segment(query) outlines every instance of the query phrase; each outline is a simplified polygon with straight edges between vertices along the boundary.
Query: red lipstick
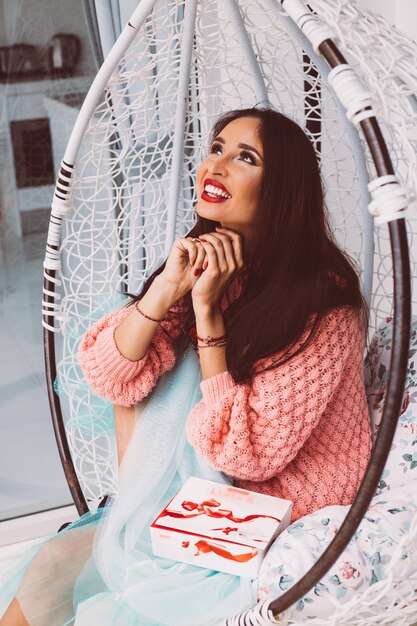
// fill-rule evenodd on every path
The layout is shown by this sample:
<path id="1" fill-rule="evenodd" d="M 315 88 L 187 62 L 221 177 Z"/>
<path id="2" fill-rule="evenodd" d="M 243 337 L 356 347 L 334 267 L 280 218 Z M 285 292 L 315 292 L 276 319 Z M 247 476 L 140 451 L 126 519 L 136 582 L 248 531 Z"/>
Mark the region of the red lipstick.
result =
<path id="1" fill-rule="evenodd" d="M 217 181 L 210 179 L 205 179 L 203 185 L 204 183 L 204 188 L 200 198 L 208 202 L 221 203 L 231 198 L 225 198 L 225 197 L 210 195 L 204 190 L 207 185 L 211 185 L 214 187 L 223 191 L 229 195 L 231 195 L 223 184 Z"/>

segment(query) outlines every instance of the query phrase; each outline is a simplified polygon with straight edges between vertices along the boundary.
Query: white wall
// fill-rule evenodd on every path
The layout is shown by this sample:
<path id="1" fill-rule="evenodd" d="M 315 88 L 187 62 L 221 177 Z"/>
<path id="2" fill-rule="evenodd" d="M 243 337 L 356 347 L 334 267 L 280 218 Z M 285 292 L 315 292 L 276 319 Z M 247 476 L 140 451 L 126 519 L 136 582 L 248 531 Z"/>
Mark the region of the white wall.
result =
<path id="1" fill-rule="evenodd" d="M 356 0 L 359 6 L 381 15 L 391 24 L 412 38 L 417 41 L 417 0 Z"/>
<path id="2" fill-rule="evenodd" d="M 397 28 L 410 36 L 417 42 L 417 4 L 416 0 L 398 0 L 395 4 L 396 8 L 395 25 L 396 23 Z"/>
<path id="3" fill-rule="evenodd" d="M 388 21 L 392 24 L 395 24 L 395 16 L 397 0 L 357 0 L 357 4 L 361 7 L 369 10 L 373 12 L 381 15 Z"/>

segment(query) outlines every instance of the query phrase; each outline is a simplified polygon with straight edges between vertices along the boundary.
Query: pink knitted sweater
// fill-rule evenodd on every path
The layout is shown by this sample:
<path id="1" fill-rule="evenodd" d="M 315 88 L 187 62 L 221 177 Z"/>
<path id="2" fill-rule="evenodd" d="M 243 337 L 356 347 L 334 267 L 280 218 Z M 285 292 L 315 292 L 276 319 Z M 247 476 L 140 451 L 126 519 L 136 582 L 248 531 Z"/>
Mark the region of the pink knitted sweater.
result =
<path id="1" fill-rule="evenodd" d="M 293 501 L 293 520 L 328 505 L 352 503 L 370 456 L 371 446 L 371 432 L 363 379 L 363 358 L 364 336 L 358 314 L 351 306 L 341 306 L 326 314 L 314 339 L 308 348 L 282 366 L 253 376 L 250 384 L 235 383 L 228 370 L 201 381 L 202 399 L 193 409 L 188 417 L 186 430 L 189 441 L 210 465 L 232 477 L 236 486 L 277 496 Z M 118 350 L 113 337 L 116 326 L 130 313 L 130 309 L 116 310 L 105 316 L 92 326 L 82 339 L 78 357 L 86 378 L 95 392 L 115 404 L 130 406 L 136 404 L 151 391 L 160 375 L 172 368 L 175 363 L 174 341 L 181 331 L 185 303 L 181 299 L 169 312 L 157 329 L 147 352 L 140 361 L 133 362 L 124 357 Z M 234 280 L 220 303 L 223 311 L 240 293 L 239 284 Z M 256 367 L 270 364 L 273 356 L 257 361 Z"/>

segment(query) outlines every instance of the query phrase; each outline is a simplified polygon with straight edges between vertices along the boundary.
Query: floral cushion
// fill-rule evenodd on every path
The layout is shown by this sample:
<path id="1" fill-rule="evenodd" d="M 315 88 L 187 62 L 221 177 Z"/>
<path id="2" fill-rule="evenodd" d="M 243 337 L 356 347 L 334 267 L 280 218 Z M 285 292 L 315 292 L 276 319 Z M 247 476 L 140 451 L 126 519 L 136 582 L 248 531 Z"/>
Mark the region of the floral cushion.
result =
<path id="1" fill-rule="evenodd" d="M 345 606 L 358 590 L 363 590 L 386 578 L 388 569 L 394 564 L 394 569 L 401 563 L 403 568 L 398 578 L 402 580 L 412 574 L 417 576 L 417 558 L 407 558 L 404 547 L 397 549 L 399 543 L 408 531 L 417 511 L 417 318 L 413 318 L 405 391 L 400 416 L 393 443 L 382 478 L 368 511 L 348 546 L 335 564 L 320 582 L 303 599 L 285 612 L 285 617 L 302 621 L 316 617 L 325 617 L 334 611 L 335 604 L 341 603 Z M 349 510 L 349 506 L 330 506 L 303 517 L 288 527 L 277 539 L 271 547 L 262 563 L 257 581 L 258 600 L 280 596 L 299 579 L 317 560 L 335 535 Z M 370 350 L 365 362 L 365 379 L 371 417 L 375 437 L 380 423 L 387 385 L 389 360 L 392 341 L 392 321 L 388 319 L 377 330 L 371 342 Z"/>
<path id="2" fill-rule="evenodd" d="M 377 493 L 382 493 L 396 486 L 408 483 L 411 479 L 417 479 L 417 330 L 417 317 L 413 317 L 410 337 L 409 354 L 404 395 L 398 423 L 390 453 L 379 484 Z M 390 358 L 392 346 L 392 326 L 391 319 L 387 318 L 386 322 L 379 327 L 373 337 L 368 355 L 365 361 L 365 381 L 368 399 L 368 404 L 375 437 L 380 424 L 386 395 Z"/>
<path id="3" fill-rule="evenodd" d="M 356 593 L 387 577 L 387 572 L 395 560 L 395 568 L 401 568 L 394 578 L 403 580 L 417 573 L 417 559 L 407 558 L 406 549 L 398 546 L 402 538 L 406 535 L 417 512 L 417 481 L 412 481 L 409 485 L 390 489 L 389 500 L 384 495 L 375 496 L 369 509 L 348 546 L 331 569 L 316 586 L 295 605 L 285 612 L 286 618 L 305 620 L 316 617 L 325 617 L 333 612 L 337 603 L 346 604 Z M 261 566 L 257 581 L 259 600 L 278 597 L 288 589 L 314 564 L 335 535 L 349 510 L 349 506 L 329 506 L 304 517 L 290 525 L 276 540 L 267 553 Z"/>

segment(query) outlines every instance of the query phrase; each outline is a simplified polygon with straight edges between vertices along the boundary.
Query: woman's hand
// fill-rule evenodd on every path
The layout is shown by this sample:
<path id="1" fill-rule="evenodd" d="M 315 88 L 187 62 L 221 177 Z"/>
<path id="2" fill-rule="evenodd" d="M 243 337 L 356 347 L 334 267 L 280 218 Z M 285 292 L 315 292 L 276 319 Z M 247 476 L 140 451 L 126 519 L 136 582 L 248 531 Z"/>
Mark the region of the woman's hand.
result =
<path id="1" fill-rule="evenodd" d="M 181 237 L 176 239 L 168 257 L 164 268 L 159 277 L 176 290 L 176 298 L 180 299 L 194 287 L 202 270 L 206 255 L 203 244 L 197 239 Z"/>
<path id="2" fill-rule="evenodd" d="M 216 228 L 216 233 L 208 233 L 200 236 L 201 245 L 204 249 L 206 255 L 202 274 L 196 282 L 191 292 L 194 308 L 197 306 L 203 306 L 209 308 L 215 308 L 219 303 L 224 292 L 231 280 L 244 265 L 243 256 L 243 245 L 241 235 L 233 230 L 226 228 Z"/>

